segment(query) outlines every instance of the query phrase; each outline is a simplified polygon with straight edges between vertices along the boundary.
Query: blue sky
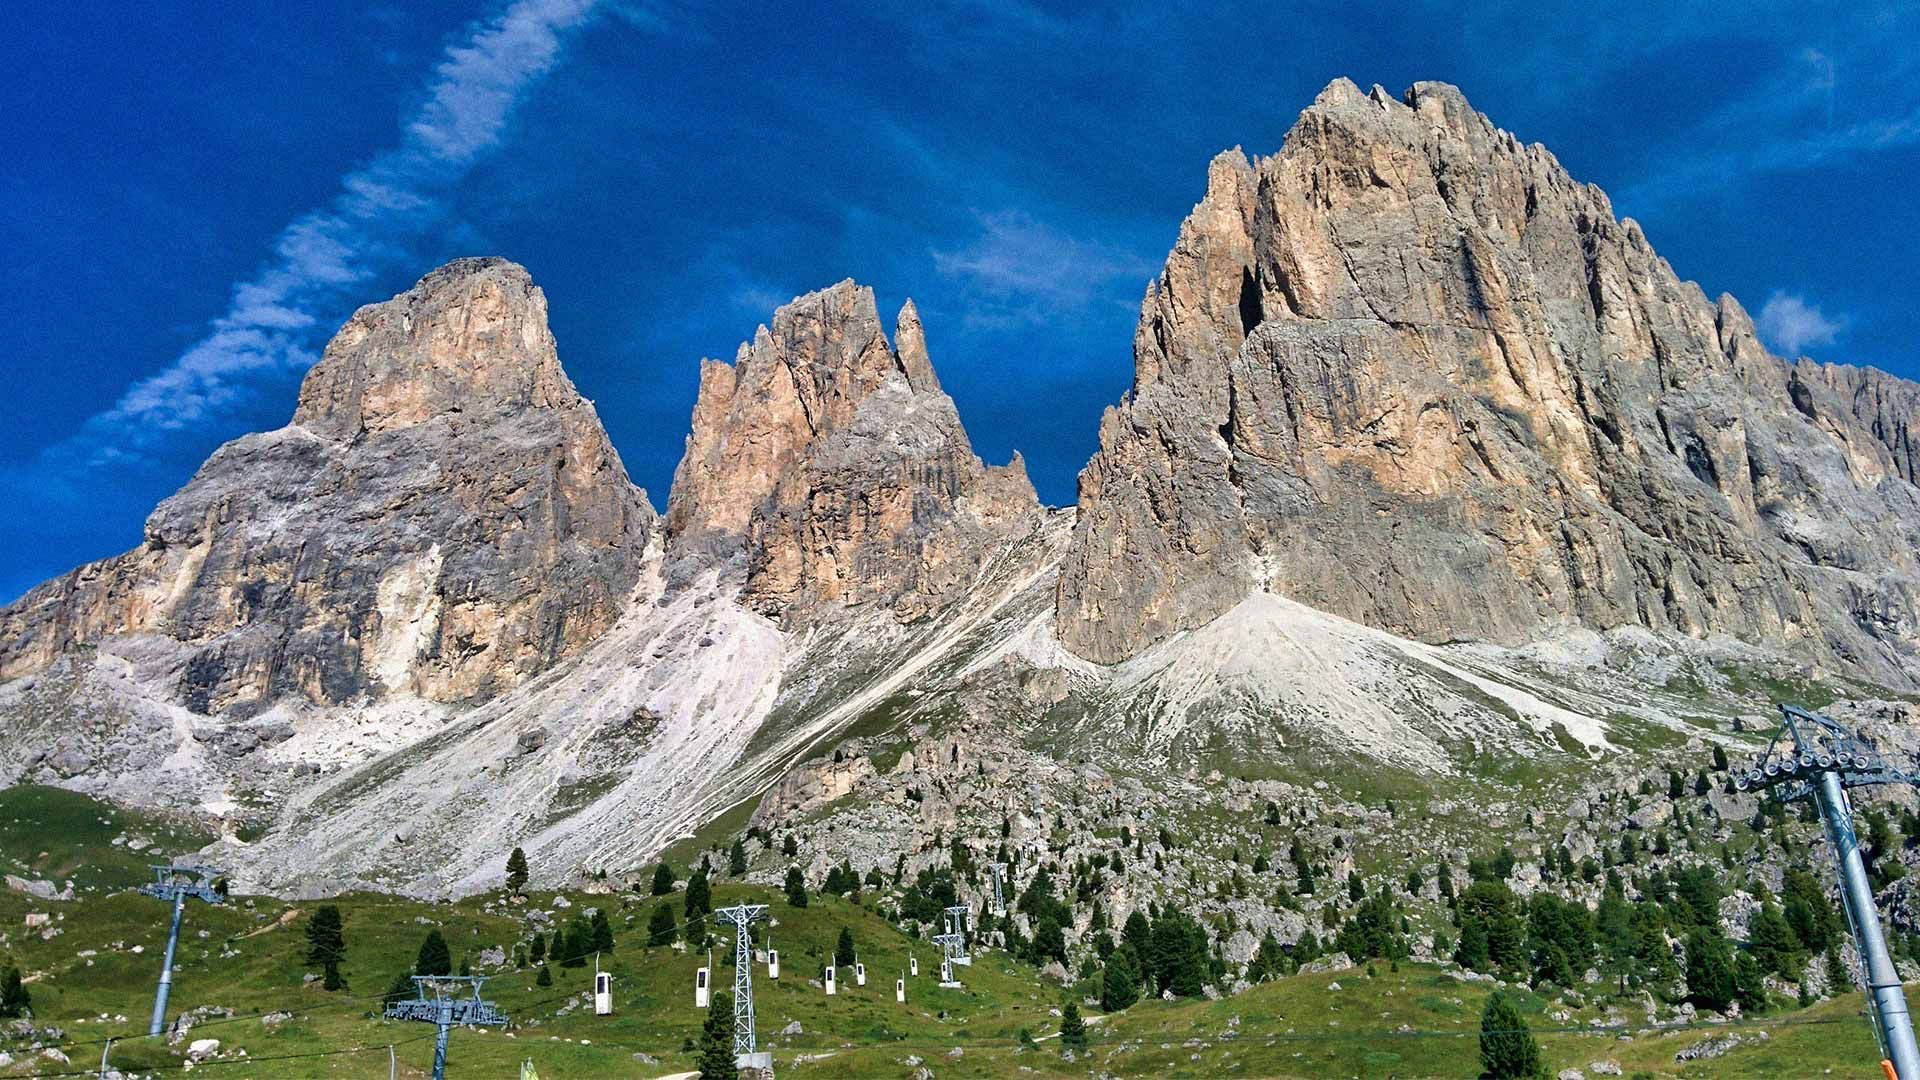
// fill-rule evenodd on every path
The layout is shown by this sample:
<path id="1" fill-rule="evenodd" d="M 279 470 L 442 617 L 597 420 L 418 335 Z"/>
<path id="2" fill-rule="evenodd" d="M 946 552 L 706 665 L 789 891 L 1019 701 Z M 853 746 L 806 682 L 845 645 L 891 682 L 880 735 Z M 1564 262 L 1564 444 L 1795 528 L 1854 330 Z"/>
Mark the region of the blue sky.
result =
<path id="1" fill-rule="evenodd" d="M 9 339 L 0 477 L 10 513 L 0 520 L 0 600 L 79 563 L 137 545 L 145 515 L 225 439 L 285 423 L 304 367 L 353 306 L 389 296 L 447 257 L 498 253 L 526 264 L 548 293 L 564 366 L 599 409 L 632 474 L 663 507 L 704 355 L 727 358 L 780 301 L 849 276 L 875 287 L 887 317 L 910 295 L 921 308 L 934 361 L 981 454 L 996 463 L 1020 448 L 1046 501 L 1069 503 L 1103 408 L 1127 388 L 1136 307 L 1221 148 L 1273 152 L 1302 107 L 1335 75 L 1399 92 L 1418 78 L 1453 81 L 1499 125 L 1550 147 L 1576 177 L 1604 186 L 1683 276 L 1742 298 L 1777 348 L 1920 376 L 1913 238 L 1920 233 L 1920 16 L 1911 7 L 1750 5 L 1738 18 L 1704 6 L 1407 5 L 1212 5 L 1204 17 L 1174 5 L 920 4 L 792 7 L 609 0 L 423 1 L 386 5 L 55 4 L 29 0 L 0 9 L 0 281 Z"/>

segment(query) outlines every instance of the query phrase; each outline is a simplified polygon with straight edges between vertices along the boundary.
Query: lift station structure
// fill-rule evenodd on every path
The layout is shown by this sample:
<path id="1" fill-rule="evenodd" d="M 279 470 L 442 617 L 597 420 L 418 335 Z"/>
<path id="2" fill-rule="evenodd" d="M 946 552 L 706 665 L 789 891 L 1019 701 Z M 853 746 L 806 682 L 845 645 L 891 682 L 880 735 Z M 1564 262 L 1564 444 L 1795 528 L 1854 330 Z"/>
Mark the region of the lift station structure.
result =
<path id="1" fill-rule="evenodd" d="M 1738 791 L 1765 791 L 1779 803 L 1811 800 L 1817 805 L 1836 862 L 1842 900 L 1867 979 L 1869 1004 L 1883 1058 L 1882 1067 L 1900 1080 L 1920 1080 L 1920 1057 L 1904 992 L 1891 959 L 1856 834 L 1847 788 L 1884 784 L 1920 785 L 1920 778 L 1890 765 L 1878 751 L 1858 735 L 1825 716 L 1794 705 L 1781 704 L 1782 722 L 1764 754 L 1751 768 L 1733 777 Z"/>
<path id="2" fill-rule="evenodd" d="M 391 1002 L 383 1012 L 387 1019 L 434 1023 L 437 1029 L 432 1072 L 433 1080 L 444 1080 L 449 1033 L 452 1026 L 505 1026 L 509 1019 L 493 1002 L 480 999 L 480 989 L 487 976 L 413 976 L 417 998 Z M 468 996 L 456 996 L 454 989 L 463 986 L 467 988 Z"/>
<path id="3" fill-rule="evenodd" d="M 212 867 L 194 864 L 150 865 L 155 874 L 155 882 L 138 887 L 144 895 L 171 902 L 173 906 L 171 923 L 149 1028 L 149 1036 L 158 1036 L 163 1029 L 172 980 L 174 961 L 186 900 L 192 897 L 214 905 L 225 901 L 219 885 L 220 871 Z"/>
<path id="4" fill-rule="evenodd" d="M 739 904 L 714 910 L 712 914 L 716 921 L 736 927 L 733 1004 L 734 1016 L 733 1046 L 737 1067 L 741 1069 L 772 1069 L 771 1052 L 757 1052 L 752 984 L 753 958 L 749 926 L 768 917 L 767 905 Z"/>

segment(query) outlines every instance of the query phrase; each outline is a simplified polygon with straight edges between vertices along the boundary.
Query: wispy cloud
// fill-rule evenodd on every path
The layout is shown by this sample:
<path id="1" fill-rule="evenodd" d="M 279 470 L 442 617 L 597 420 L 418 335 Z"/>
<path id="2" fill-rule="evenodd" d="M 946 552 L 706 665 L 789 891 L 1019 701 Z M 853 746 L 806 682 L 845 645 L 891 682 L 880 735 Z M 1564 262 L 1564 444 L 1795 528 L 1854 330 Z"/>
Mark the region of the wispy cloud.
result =
<path id="1" fill-rule="evenodd" d="M 1616 193 L 1616 203 L 1628 207 L 1652 207 L 1759 174 L 1812 168 L 1920 144 L 1920 100 L 1902 74 L 1920 74 L 1920 65 L 1905 57 L 1857 59 L 1855 69 L 1870 68 L 1880 82 L 1871 87 L 1854 86 L 1850 101 L 1854 108 L 1837 112 L 1840 84 L 1838 60 L 1820 49 L 1808 47 L 1786 52 L 1772 75 L 1683 133 L 1671 152 L 1660 155 L 1658 172 Z"/>
<path id="2" fill-rule="evenodd" d="M 978 214 L 979 235 L 958 249 L 930 251 L 936 268 L 941 274 L 961 280 L 979 292 L 981 301 L 968 315 L 969 321 L 1004 325 L 1025 322 L 1040 322 L 1061 313 L 1083 309 L 1106 291 L 1101 287 L 1117 278 L 1135 277 L 1144 282 L 1156 269 L 1150 262 L 1113 247 L 1079 239 L 1015 210 Z"/>
<path id="3" fill-rule="evenodd" d="M 169 432 L 203 423 L 249 393 L 250 383 L 262 374 L 303 368 L 313 362 L 322 318 L 350 303 L 349 291 L 392 262 L 445 216 L 444 194 L 481 157 L 503 141 L 513 107 L 528 87 L 556 64 L 566 33 L 585 22 L 596 0 L 516 0 L 495 15 L 472 23 L 445 51 L 426 84 L 420 104 L 402 120 L 400 142 L 342 179 L 337 197 L 290 224 L 277 236 L 271 257 L 252 279 L 234 285 L 227 311 L 211 322 L 209 332 L 161 371 L 130 386 L 113 406 L 89 419 L 78 434 L 48 452 L 50 456 L 98 464 L 139 456 Z"/>
<path id="4" fill-rule="evenodd" d="M 1844 316 L 1829 317 L 1816 305 L 1810 304 L 1798 295 L 1776 290 L 1769 296 L 1756 319 L 1756 328 L 1763 339 L 1782 355 L 1795 356 L 1808 346 L 1829 346 L 1835 343 L 1848 324 Z"/>

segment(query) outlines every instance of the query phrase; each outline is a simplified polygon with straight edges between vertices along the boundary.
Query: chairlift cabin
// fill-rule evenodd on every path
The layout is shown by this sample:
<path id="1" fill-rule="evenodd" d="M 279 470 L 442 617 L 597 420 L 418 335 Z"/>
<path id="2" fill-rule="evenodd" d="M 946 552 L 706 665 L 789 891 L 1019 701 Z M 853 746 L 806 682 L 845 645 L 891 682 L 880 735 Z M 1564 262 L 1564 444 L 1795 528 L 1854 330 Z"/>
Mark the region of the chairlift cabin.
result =
<path id="1" fill-rule="evenodd" d="M 866 972 L 864 963 L 856 962 L 855 967 L 856 985 L 861 986 L 866 986 Z"/>
<path id="2" fill-rule="evenodd" d="M 837 994 L 836 977 L 836 968 L 830 965 L 825 968 L 824 982 L 825 992 L 828 996 L 833 996 Z"/>
<path id="3" fill-rule="evenodd" d="M 905 977 L 896 980 L 896 1001 L 903 1004 L 906 1000 Z"/>
<path id="4" fill-rule="evenodd" d="M 595 974 L 594 989 L 594 1002 L 595 1016 L 608 1016 L 613 1014 L 613 1008 L 610 984 L 611 978 L 610 973 L 600 972 Z"/>
<path id="5" fill-rule="evenodd" d="M 780 959 L 778 950 L 769 949 L 767 953 L 767 962 L 768 978 L 778 979 L 780 970 Z"/>
<path id="6" fill-rule="evenodd" d="M 704 966 L 697 969 L 695 984 L 695 997 L 696 1007 L 704 1009 L 710 1006 L 711 993 L 710 982 L 710 969 Z"/>
<path id="7" fill-rule="evenodd" d="M 910 956 L 910 964 L 909 975 L 917 977 L 919 973 L 917 956 Z"/>

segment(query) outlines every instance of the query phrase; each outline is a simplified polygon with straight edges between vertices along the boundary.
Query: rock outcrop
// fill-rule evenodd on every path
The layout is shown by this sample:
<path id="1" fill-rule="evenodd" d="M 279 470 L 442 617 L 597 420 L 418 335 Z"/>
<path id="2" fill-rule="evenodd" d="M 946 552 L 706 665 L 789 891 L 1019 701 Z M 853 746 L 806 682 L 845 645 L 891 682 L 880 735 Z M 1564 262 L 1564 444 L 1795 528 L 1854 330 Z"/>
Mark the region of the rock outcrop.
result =
<path id="1" fill-rule="evenodd" d="M 954 406 L 935 378 L 917 313 L 909 301 L 897 319 L 893 346 L 881 330 L 872 290 L 846 281 L 786 304 L 739 349 L 734 364 L 703 361 L 691 433 L 674 481 L 667 517 L 676 551 L 701 555 L 745 553 L 745 602 L 794 625 L 833 605 L 886 605 L 904 620 L 924 615 L 962 590 L 1006 540 L 1035 526 L 1039 504 L 1018 455 L 1005 467 L 986 467 L 973 452 Z"/>
<path id="2" fill-rule="evenodd" d="M 1920 503 L 1910 431 L 1920 388 L 1876 372 L 1784 362 L 1767 354 L 1734 299 L 1711 301 L 1657 256 L 1634 221 L 1616 219 L 1603 192 L 1572 180 L 1550 153 L 1495 128 L 1448 85 L 1417 83 L 1401 100 L 1338 80 L 1303 113 L 1277 156 L 1250 162 L 1236 150 L 1214 160 L 1207 189 L 1142 305 L 1132 394 L 1103 418 L 1099 450 L 1082 475 L 1077 532 L 1057 589 L 1059 635 L 1084 658 L 1116 662 L 1267 589 L 1409 638 L 1519 643 L 1565 623 L 1741 638 L 1896 685 L 1906 685 L 1920 629 Z"/>
<path id="3" fill-rule="evenodd" d="M 654 518 L 644 493 L 632 485 L 591 404 L 579 395 L 558 363 L 544 296 L 521 267 L 500 259 L 462 259 L 432 272 L 406 293 L 356 312 L 306 377 L 291 425 L 228 442 L 150 516 L 142 546 L 41 585 L 0 613 L 0 680 L 36 672 L 71 647 L 113 635 L 152 635 L 179 643 L 177 690 L 180 701 L 203 713 L 292 693 L 326 704 L 401 691 L 440 701 L 484 700 L 577 651 L 614 623 L 637 581 Z"/>

